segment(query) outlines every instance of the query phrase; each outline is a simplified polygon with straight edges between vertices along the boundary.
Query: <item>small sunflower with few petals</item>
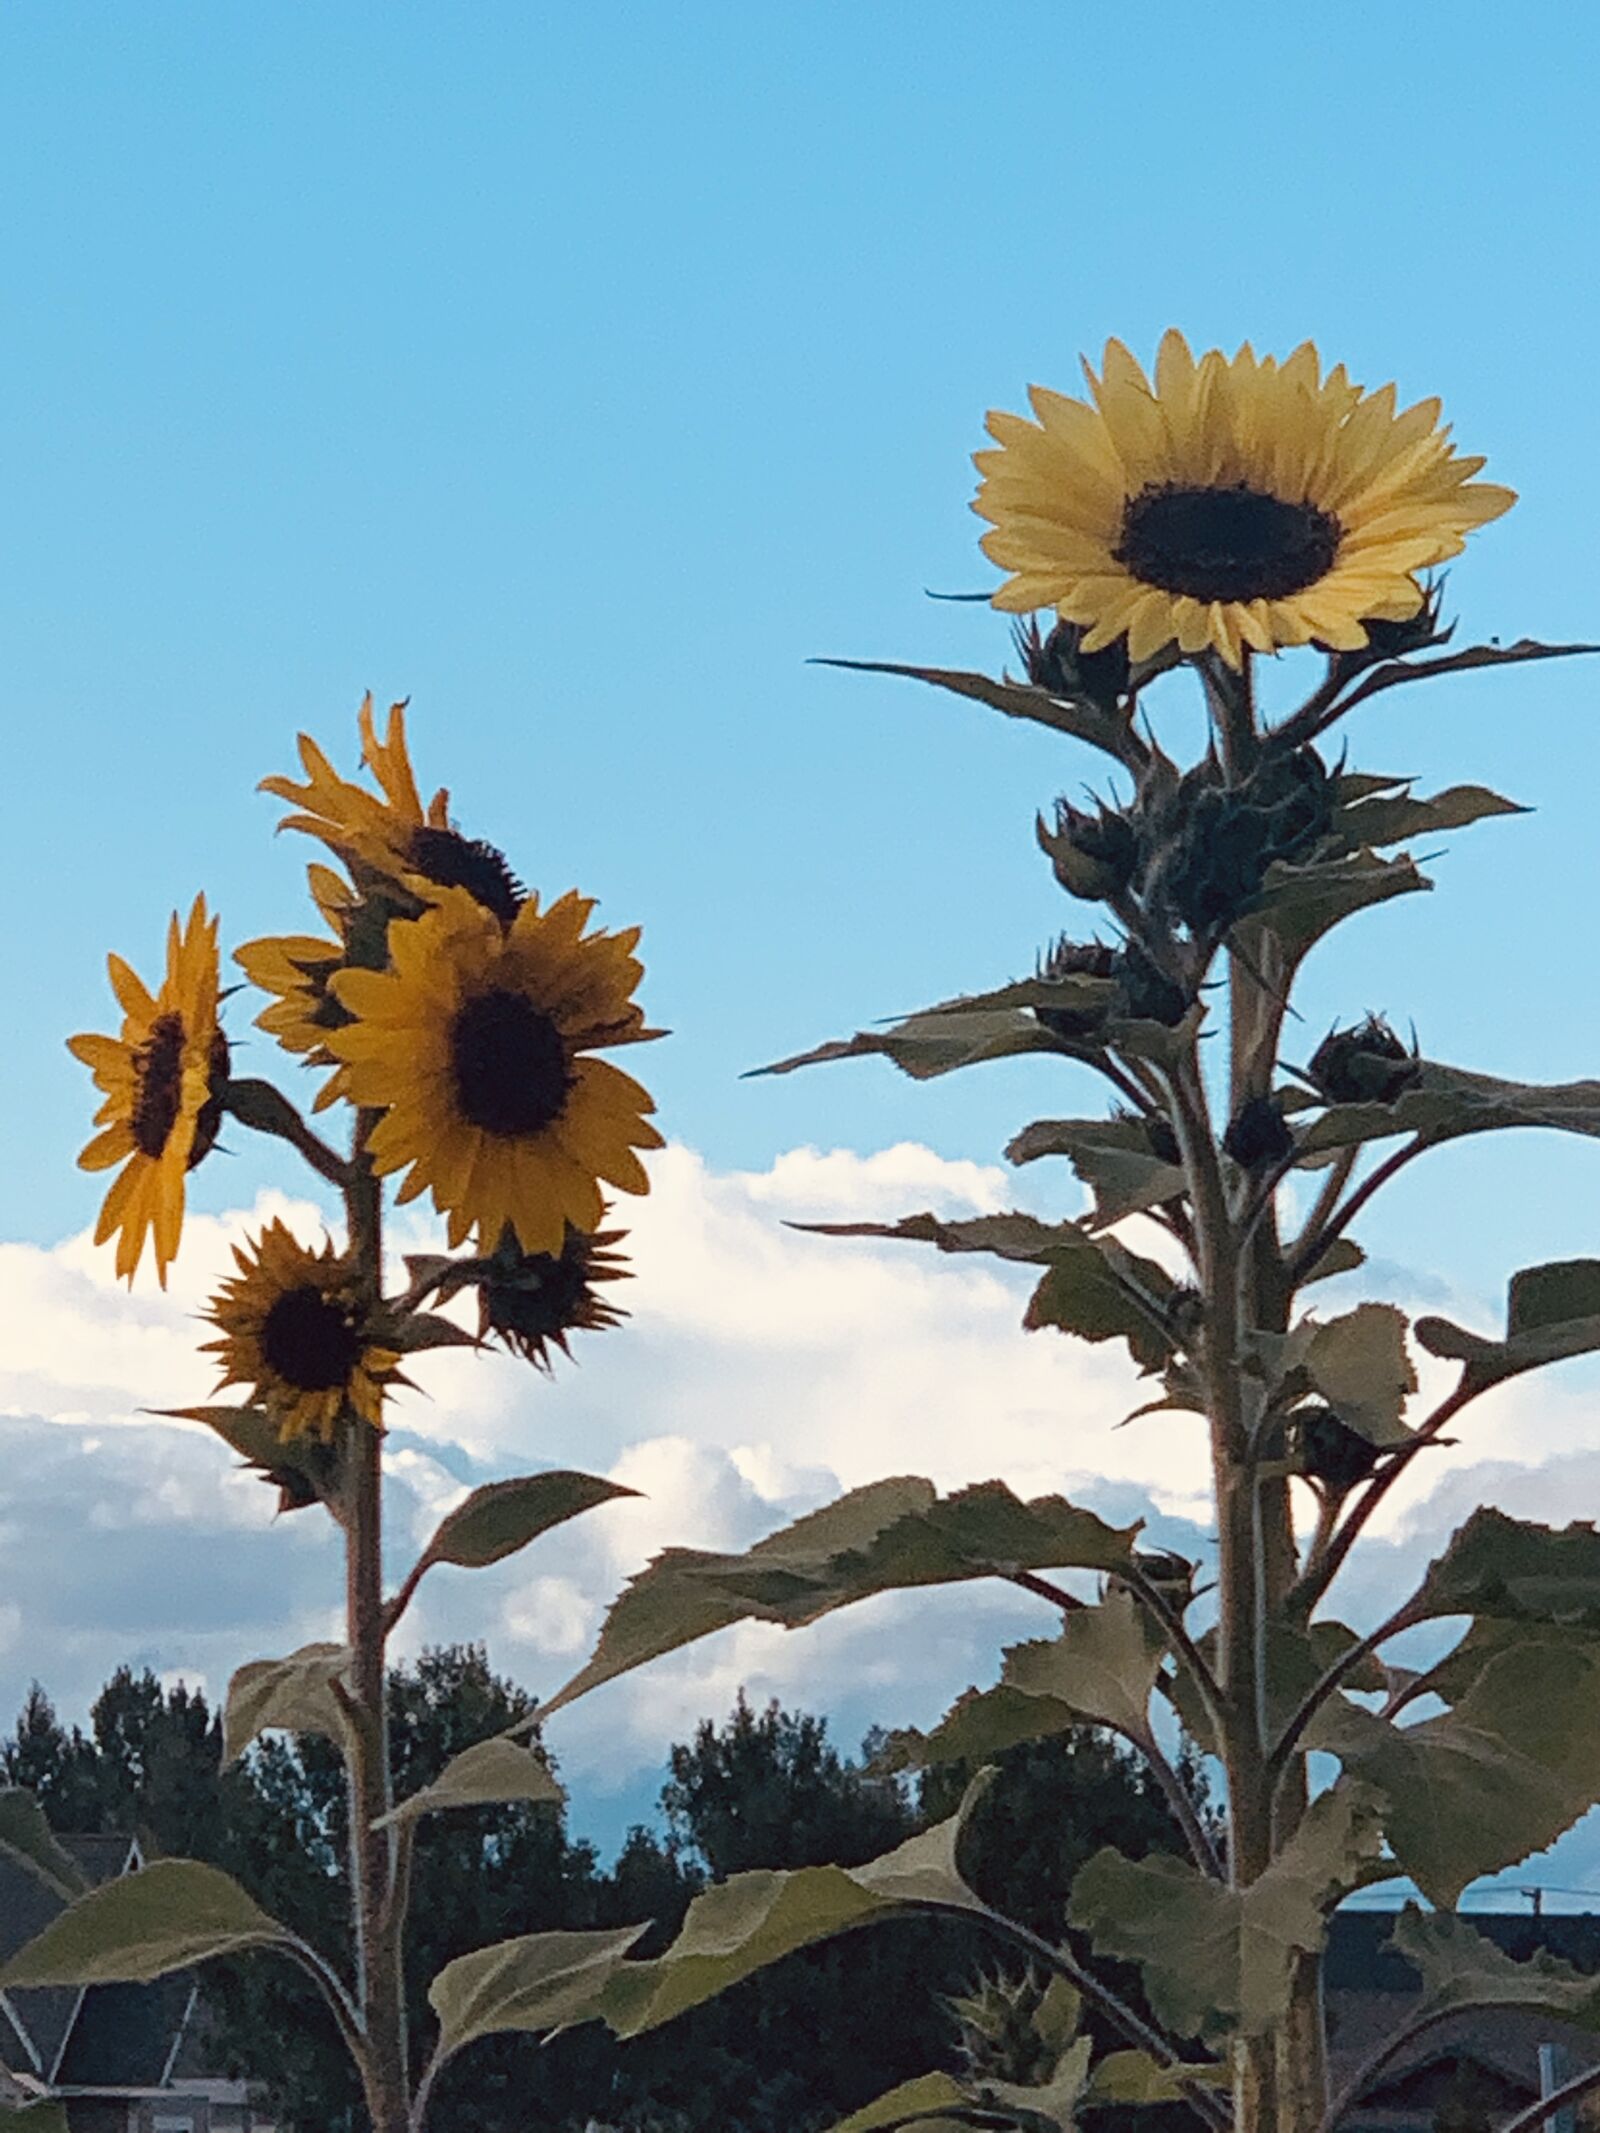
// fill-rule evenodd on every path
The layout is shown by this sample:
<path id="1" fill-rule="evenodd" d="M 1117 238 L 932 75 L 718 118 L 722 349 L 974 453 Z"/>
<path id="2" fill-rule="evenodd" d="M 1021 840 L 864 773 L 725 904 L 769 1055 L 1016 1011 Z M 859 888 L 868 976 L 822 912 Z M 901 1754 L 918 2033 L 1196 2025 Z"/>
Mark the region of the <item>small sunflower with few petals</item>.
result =
<path id="1" fill-rule="evenodd" d="M 229 1078 L 230 1049 L 220 1027 L 217 926 L 200 895 L 182 926 L 174 913 L 168 931 L 166 973 L 153 995 L 120 956 L 108 956 L 109 978 L 124 1015 L 120 1036 L 81 1034 L 68 1039 L 69 1048 L 91 1071 L 104 1100 L 94 1118 L 100 1130 L 79 1155 L 79 1167 L 93 1172 L 123 1165 L 105 1197 L 94 1234 L 97 1246 L 117 1235 L 115 1274 L 131 1283 L 149 1235 L 161 1286 L 179 1247 L 185 1204 L 185 1176 L 214 1146 Z"/>
<path id="2" fill-rule="evenodd" d="M 1133 660 L 1148 660 L 1174 642 L 1185 656 L 1211 649 L 1237 669 L 1248 652 L 1311 644 L 1346 652 L 1368 644 L 1367 622 L 1402 622 L 1417 615 L 1426 597 L 1417 574 L 1461 553 L 1467 533 L 1511 508 L 1514 491 L 1474 479 L 1485 461 L 1456 455 L 1434 398 L 1398 411 L 1392 384 L 1372 394 L 1352 384 L 1341 365 L 1324 376 L 1316 347 L 1306 342 L 1282 363 L 1244 346 L 1231 360 L 1215 349 L 1196 360 L 1180 333 L 1162 338 L 1153 383 L 1121 342 L 1108 341 L 1100 375 L 1084 364 L 1092 404 L 1038 388 L 1029 390 L 1036 421 L 996 411 L 987 422 L 998 448 L 973 455 L 983 480 L 973 508 L 992 523 L 980 545 L 1011 576 L 993 597 L 996 607 L 1021 614 L 1048 607 L 1085 630 L 1080 649 L 1090 654 L 1125 636 Z"/>
<path id="3" fill-rule="evenodd" d="M 545 910 L 529 895 L 507 928 L 464 889 L 446 889 L 421 917 L 390 923 L 388 970 L 343 969 L 331 978 L 332 994 L 354 1019 L 325 1036 L 328 1050 L 341 1064 L 350 1101 L 381 1112 L 366 1144 L 379 1174 L 407 1171 L 397 1197 L 406 1202 L 427 1189 L 446 1220 L 452 1249 L 475 1230 L 488 1250 L 510 1229 L 525 1253 L 561 1252 L 568 1225 L 592 1233 L 602 1218 L 601 1180 L 632 1194 L 648 1190 L 648 1179 L 635 1151 L 663 1145 L 647 1116 L 655 1108 L 646 1090 L 594 1051 L 651 1037 L 631 996 L 643 973 L 634 953 L 639 931 L 584 933 L 594 902 L 569 892 Z"/>
<path id="4" fill-rule="evenodd" d="M 308 1434 L 330 1442 L 340 1419 L 348 1414 L 381 1430 L 383 1398 L 395 1378 L 400 1355 L 368 1338 L 355 1297 L 352 1268 L 330 1243 L 318 1252 L 301 1245 L 282 1222 L 274 1220 L 251 1245 L 234 1248 L 239 1274 L 225 1280 L 206 1313 L 221 1337 L 203 1345 L 220 1358 L 219 1386 L 248 1385 L 252 1401 L 276 1420 L 280 1441 Z"/>

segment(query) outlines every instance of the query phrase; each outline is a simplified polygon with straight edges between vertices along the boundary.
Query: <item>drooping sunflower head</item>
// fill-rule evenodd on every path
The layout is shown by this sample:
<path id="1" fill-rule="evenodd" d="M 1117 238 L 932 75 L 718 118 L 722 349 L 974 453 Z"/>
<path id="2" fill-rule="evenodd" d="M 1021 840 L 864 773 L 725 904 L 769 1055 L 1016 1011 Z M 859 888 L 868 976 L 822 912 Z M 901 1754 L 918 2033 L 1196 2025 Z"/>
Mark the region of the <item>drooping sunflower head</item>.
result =
<path id="1" fill-rule="evenodd" d="M 379 737 L 369 694 L 359 712 L 363 763 L 377 784 L 378 792 L 340 776 L 314 741 L 302 733 L 298 743 L 304 782 L 276 776 L 262 780 L 262 789 L 290 803 L 293 810 L 280 825 L 316 836 L 341 858 L 363 894 L 383 900 L 383 891 L 408 916 L 433 902 L 436 888 L 462 887 L 509 926 L 525 893 L 502 853 L 485 841 L 468 839 L 450 822 L 448 793 L 441 788 L 424 808 L 407 749 L 403 702 L 391 706 L 387 731 Z"/>
<path id="2" fill-rule="evenodd" d="M 653 1036 L 631 996 L 643 972 L 634 955 L 638 931 L 584 933 L 594 904 L 570 892 L 543 911 L 530 895 L 507 929 L 464 889 L 442 889 L 434 908 L 388 927 L 390 966 L 382 971 L 347 968 L 332 976 L 331 991 L 353 1020 L 327 1034 L 327 1048 L 344 1067 L 344 1087 L 353 1103 L 383 1112 L 367 1143 L 380 1175 L 406 1169 L 400 1201 L 430 1190 L 455 1248 L 474 1230 L 491 1251 L 509 1227 L 525 1253 L 560 1253 L 568 1225 L 592 1233 L 602 1220 L 601 1179 L 626 1192 L 643 1193 L 649 1182 L 634 1150 L 662 1145 L 646 1116 L 655 1107 L 645 1090 L 594 1051 Z"/>
<path id="3" fill-rule="evenodd" d="M 230 1052 L 218 1020 L 219 983 L 217 925 L 199 896 L 182 926 L 175 913 L 169 925 L 165 976 L 153 995 L 121 957 L 108 957 L 109 978 L 124 1015 L 119 1036 L 80 1034 L 68 1040 L 70 1050 L 89 1068 L 104 1099 L 94 1118 L 99 1130 L 79 1156 L 79 1166 L 93 1172 L 122 1165 L 104 1200 L 95 1231 L 96 1245 L 117 1236 L 116 1274 L 132 1281 L 149 1235 L 162 1287 L 182 1233 L 186 1174 L 209 1152 L 217 1137 L 229 1076 Z"/>
<path id="4" fill-rule="evenodd" d="M 1089 655 L 1125 636 L 1130 659 L 1146 661 L 1174 641 L 1185 655 L 1211 648 L 1237 668 L 1247 652 L 1316 643 L 1333 650 L 1358 650 L 1367 644 L 1366 623 L 1408 620 L 1424 605 L 1419 573 L 1461 552 L 1467 533 L 1510 508 L 1513 491 L 1473 479 L 1485 461 L 1456 455 L 1434 398 L 1397 412 L 1394 386 L 1370 393 L 1350 383 L 1342 365 L 1323 376 L 1318 351 L 1307 342 L 1281 363 L 1244 347 L 1231 359 L 1214 349 L 1196 361 L 1180 333 L 1169 332 L 1161 343 L 1153 385 L 1122 343 L 1110 341 L 1098 375 L 1085 363 L 1090 403 L 1032 387 L 1033 420 L 996 411 L 987 425 L 999 448 L 974 455 L 982 480 L 974 509 L 992 524 L 981 546 L 1010 575 L 993 604 L 1019 614 L 1049 607 L 1083 631 L 1078 650 Z"/>
<path id="5" fill-rule="evenodd" d="M 330 1242 L 319 1252 L 301 1245 L 281 1221 L 273 1220 L 251 1245 L 234 1248 L 239 1274 L 225 1280 L 206 1313 L 220 1337 L 204 1345 L 219 1356 L 220 1385 L 248 1385 L 253 1402 L 275 1418 L 281 1442 L 308 1433 L 330 1442 L 341 1418 L 348 1415 L 381 1429 L 384 1392 L 395 1379 L 400 1354 L 372 1340 L 356 1303 L 351 1268 Z"/>
<path id="6" fill-rule="evenodd" d="M 626 1314 L 603 1295 L 601 1285 L 628 1277 L 628 1269 L 615 1249 L 624 1234 L 620 1229 L 588 1234 L 569 1225 L 559 1253 L 523 1254 L 512 1231 L 505 1232 L 478 1286 L 481 1337 L 496 1336 L 513 1352 L 549 1372 L 554 1348 L 568 1355 L 568 1335 L 575 1331 L 601 1331 L 617 1325 Z"/>

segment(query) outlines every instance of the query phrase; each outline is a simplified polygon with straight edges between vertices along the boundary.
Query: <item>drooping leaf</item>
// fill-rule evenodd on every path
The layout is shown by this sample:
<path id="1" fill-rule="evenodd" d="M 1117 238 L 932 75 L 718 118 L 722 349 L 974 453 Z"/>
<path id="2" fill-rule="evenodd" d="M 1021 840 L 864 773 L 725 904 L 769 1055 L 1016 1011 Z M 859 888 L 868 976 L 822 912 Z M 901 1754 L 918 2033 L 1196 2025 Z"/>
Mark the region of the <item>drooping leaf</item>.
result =
<path id="1" fill-rule="evenodd" d="M 1151 2006 L 1162 2023 L 1182 2036 L 1223 2035 L 1231 2025 L 1248 2035 L 1271 2030 L 1287 2007 L 1295 1955 L 1321 1949 L 1327 1912 L 1355 1885 L 1380 1848 L 1376 1800 L 1364 1787 L 1337 1784 L 1312 1802 L 1294 1836 L 1264 1873 L 1244 1889 L 1227 1887 L 1173 1856 L 1154 1854 L 1136 1862 L 1107 1847 L 1089 1860 L 1074 1882 L 1068 1916 L 1106 1953 L 1139 1963 Z"/>
<path id="2" fill-rule="evenodd" d="M 584 1668 L 541 1708 L 544 1716 L 621 1673 L 741 1619 L 756 1618 L 796 1627 L 875 1593 L 1030 1570 L 1077 1568 L 1113 1571 L 1128 1564 L 1138 1525 L 1118 1529 L 1057 1496 L 1023 1501 L 998 1482 L 975 1485 L 940 1499 L 929 1482 L 902 1477 L 858 1490 L 768 1537 L 739 1556 L 670 1548 L 631 1581 L 609 1612 L 596 1651 Z"/>
<path id="3" fill-rule="evenodd" d="M 553 1528 L 605 1502 L 638 1495 L 636 1490 L 603 1478 L 572 1471 L 556 1470 L 481 1485 L 443 1519 L 424 1552 L 423 1563 L 483 1567 L 504 1559 Z"/>
<path id="4" fill-rule="evenodd" d="M 1398 1917 L 1390 1945 L 1421 1973 L 1423 2004 L 1429 2009 L 1522 2006 L 1538 2009 L 1578 2028 L 1600 2030 L 1600 1982 L 1541 1949 L 1529 1960 L 1514 1960 L 1458 1914 L 1423 1911 L 1408 1903 Z"/>
<path id="5" fill-rule="evenodd" d="M 915 1080 L 932 1079 L 957 1069 L 991 1060 L 1041 1052 L 1060 1053 L 1064 1047 L 1028 1008 L 1002 1008 L 963 1013 L 946 1010 L 912 1016 L 885 1029 L 864 1031 L 750 1071 L 753 1076 L 786 1074 L 806 1066 L 860 1057 L 883 1056 Z"/>
<path id="6" fill-rule="evenodd" d="M 1561 1631 L 1543 1637 L 1531 1626 L 1526 1635 L 1482 1667 L 1454 1707 L 1441 1716 L 1402 1726 L 1339 1698 L 1323 1708 L 1307 1740 L 1330 1750 L 1385 1798 L 1385 1833 L 1395 1857 L 1432 1903 L 1450 1910 L 1470 1881 L 1509 1866 L 1550 1845 L 1600 1798 L 1600 1637 L 1578 1642 Z"/>
<path id="7" fill-rule="evenodd" d="M 600 2016 L 605 1986 L 648 1926 L 634 1925 L 618 1929 L 546 1932 L 510 1939 L 476 1950 L 447 1964 L 432 1980 L 427 1995 L 440 2024 L 440 2055 L 450 2056 L 477 2038 L 505 2031 L 551 2032 Z"/>
<path id="8" fill-rule="evenodd" d="M 236 1670 L 229 1683 L 224 1712 L 224 1762 L 231 1763 L 264 1731 L 276 1729 L 319 1734 L 340 1742 L 346 1737 L 347 1719 L 333 1685 L 347 1674 L 352 1656 L 348 1647 L 320 1641 L 306 1646 L 282 1659 L 250 1661 Z"/>
<path id="9" fill-rule="evenodd" d="M 58 1843 L 35 1794 L 24 1787 L 12 1786 L 0 1788 L 0 1856 L 20 1862 L 67 1901 L 83 1891 L 87 1883 L 72 1856 Z"/>
<path id="10" fill-rule="evenodd" d="M 238 1883 L 217 1868 L 191 1860 L 159 1860 L 82 1894 L 0 1970 L 0 1989 L 121 1982 L 146 1982 L 207 1959 L 253 1947 L 294 1945 L 293 1936 L 260 1908 Z"/>
<path id="11" fill-rule="evenodd" d="M 565 1795 L 541 1754 L 502 1736 L 482 1741 L 450 1759 L 434 1782 L 411 1796 L 377 1825 L 406 1823 L 440 1810 L 517 1801 L 558 1804 Z"/>
<path id="12" fill-rule="evenodd" d="M 738 1873 L 693 1900 L 676 1939 L 661 1957 L 625 1966 L 611 1977 L 603 1994 L 602 2013 L 617 2035 L 631 2037 L 666 2022 L 797 1949 L 907 1907 L 983 1910 L 959 1873 L 955 1858 L 966 1822 L 995 1773 L 979 1772 L 953 1816 L 860 1868 L 828 1866 Z"/>
<path id="13" fill-rule="evenodd" d="M 1407 1442 L 1411 1433 L 1401 1420 L 1406 1397 L 1417 1389 L 1417 1378 L 1405 1345 L 1405 1315 L 1392 1305 L 1365 1302 L 1350 1312 L 1318 1326 L 1307 1347 L 1305 1365 L 1314 1387 L 1348 1427 L 1375 1445 L 1386 1448 Z"/>
<path id="14" fill-rule="evenodd" d="M 1007 715 L 1044 725 L 1097 748 L 1133 769 L 1145 758 L 1146 748 L 1126 721 L 1083 700 L 1063 700 L 1036 686 L 996 680 L 982 674 L 890 662 L 826 659 L 815 663 L 851 671 L 886 674 L 921 681 L 982 703 Z"/>
<path id="15" fill-rule="evenodd" d="M 900 2133 L 900 2129 L 916 2129 L 916 2133 L 946 2133 L 946 2129 L 964 2128 L 970 2121 L 941 2115 L 967 2106 L 969 2100 L 960 2085 L 948 2074 L 936 2072 L 903 2082 L 829 2129 L 827 2133 Z"/>
<path id="16" fill-rule="evenodd" d="M 265 1469 L 283 1465 L 287 1454 L 292 1454 L 294 1447 L 280 1442 L 278 1425 L 265 1410 L 249 1406 L 210 1404 L 193 1407 L 149 1410 L 154 1414 L 167 1418 L 198 1422 L 210 1429 L 251 1465 Z"/>

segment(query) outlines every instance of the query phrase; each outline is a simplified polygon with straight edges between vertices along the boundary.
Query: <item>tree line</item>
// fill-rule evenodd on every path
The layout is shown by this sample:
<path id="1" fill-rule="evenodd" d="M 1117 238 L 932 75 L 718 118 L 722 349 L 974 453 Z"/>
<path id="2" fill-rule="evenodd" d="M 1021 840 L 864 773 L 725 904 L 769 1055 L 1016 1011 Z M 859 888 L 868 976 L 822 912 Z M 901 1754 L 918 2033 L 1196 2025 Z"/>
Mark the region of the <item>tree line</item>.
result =
<path id="1" fill-rule="evenodd" d="M 452 2068 L 431 2114 L 441 2133 L 578 2133 L 593 2120 L 637 2133 L 813 2133 L 901 2080 L 1003 2045 L 951 2003 L 986 1987 L 1027 1994 L 967 1920 L 891 1923 L 804 1951 L 663 2029 L 621 2044 L 595 2024 L 546 2043 L 511 2035 L 477 2043 Z M 904 1779 L 883 1768 L 883 1736 L 869 1734 L 859 1759 L 839 1754 L 820 1716 L 749 1704 L 741 1695 L 730 1715 L 671 1748 L 656 1827 L 634 1826 L 608 1866 L 589 1842 L 569 1835 L 561 1807 L 516 1803 L 433 1817 L 415 1855 L 410 1995 L 412 2053 L 424 2056 L 433 2026 L 422 1983 L 457 1955 L 512 1934 L 654 1922 L 638 1953 L 658 1953 L 706 1883 L 749 1868 L 861 1863 L 952 1812 L 970 1771 L 952 1763 Z M 85 1728 L 64 1726 L 38 1683 L 0 1749 L 0 1781 L 32 1789 L 57 1833 L 133 1832 L 148 1856 L 189 1856 L 220 1866 L 342 1968 L 348 1967 L 347 1808 L 343 1766 L 331 1741 L 269 1734 L 224 1770 L 221 1716 L 201 1692 L 123 1667 L 101 1690 Z M 1067 1892 L 1076 1869 L 1108 1841 L 1134 1856 L 1185 1849 L 1172 1809 L 1142 1768 L 1108 1735 L 1088 1727 L 1011 1749 L 970 1833 L 969 1874 L 984 1897 L 1050 1940 L 1061 1940 Z M 250 2081 L 285 2133 L 360 2133 L 366 2122 L 352 2070 L 318 1994 L 289 1966 L 255 1956 L 207 1967 L 202 2001 L 208 2051 L 221 2070 Z M 438 1647 L 391 1673 L 390 1737 L 399 1794 L 430 1783 L 453 1754 L 530 1714 L 533 1699 L 491 1670 L 481 1645 Z M 1187 1754 L 1183 1772 L 1204 1814 L 1209 1811 L 1199 1764 Z M 1119 1982 L 1137 2000 L 1136 1972 Z"/>

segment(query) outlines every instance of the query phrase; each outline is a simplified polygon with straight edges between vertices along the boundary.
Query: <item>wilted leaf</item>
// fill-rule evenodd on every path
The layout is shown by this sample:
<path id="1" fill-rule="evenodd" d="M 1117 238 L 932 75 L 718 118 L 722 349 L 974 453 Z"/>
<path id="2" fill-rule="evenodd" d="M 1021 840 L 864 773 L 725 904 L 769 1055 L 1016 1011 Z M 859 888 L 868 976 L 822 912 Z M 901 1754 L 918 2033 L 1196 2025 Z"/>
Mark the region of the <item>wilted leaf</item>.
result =
<path id="1" fill-rule="evenodd" d="M 347 1673 L 352 1655 L 346 1646 L 323 1642 L 310 1644 L 283 1659 L 250 1661 L 236 1671 L 229 1682 L 224 1715 L 224 1763 L 233 1762 L 260 1733 L 273 1729 L 319 1734 L 343 1742 L 348 1722 L 332 1685 Z"/>
<path id="2" fill-rule="evenodd" d="M 565 1796 L 541 1754 L 502 1736 L 482 1741 L 450 1759 L 434 1783 L 416 1792 L 376 1825 L 401 1824 L 440 1810 L 521 1801 L 558 1804 Z"/>
<path id="3" fill-rule="evenodd" d="M 648 1926 L 641 1924 L 599 1931 L 556 1931 L 509 1939 L 474 1951 L 447 1964 L 431 1981 L 427 1997 L 440 2021 L 440 2056 L 450 2056 L 477 2038 L 503 2031 L 552 2031 L 599 2017 L 605 1985 Z"/>
<path id="4" fill-rule="evenodd" d="M 795 1950 L 905 1907 L 983 1909 L 958 1873 L 955 1857 L 966 1820 L 995 1773 L 985 1770 L 972 1781 L 956 1814 L 861 1868 L 829 1866 L 738 1873 L 693 1899 L 677 1938 L 660 1958 L 628 1965 L 612 1977 L 605 1991 L 602 2010 L 613 2031 L 627 2038 L 662 2024 Z"/>
<path id="5" fill-rule="evenodd" d="M 965 2127 L 967 2121 L 941 2117 L 942 2113 L 967 2106 L 968 2100 L 963 2089 L 946 2073 L 931 2073 L 897 2085 L 874 2101 L 833 2126 L 828 2133 L 898 2133 L 898 2129 L 917 2129 L 917 2133 L 944 2133 L 944 2128 Z"/>
<path id="6" fill-rule="evenodd" d="M 0 1989 L 121 1982 L 144 1982 L 204 1960 L 255 1946 L 294 1945 L 293 1937 L 253 1901 L 239 1884 L 214 1867 L 190 1860 L 160 1860 L 89 1891 L 70 1905 L 0 1971 Z"/>
<path id="7" fill-rule="evenodd" d="M 69 1853 L 57 1842 L 35 1794 L 24 1787 L 0 1787 L 0 1857 L 8 1856 L 23 1863 L 58 1894 L 69 1900 L 83 1891 L 86 1885 L 83 1875 Z"/>
<path id="8" fill-rule="evenodd" d="M 448 1318 L 433 1312 L 412 1311 L 388 1316 L 381 1330 L 386 1345 L 404 1354 L 447 1348 L 475 1348 L 482 1345 L 479 1337 Z"/>
<path id="9" fill-rule="evenodd" d="M 1405 1345 L 1406 1316 L 1390 1304 L 1366 1303 L 1316 1328 L 1306 1351 L 1306 1369 L 1316 1389 L 1347 1426 L 1376 1446 L 1389 1447 L 1405 1443 L 1411 1435 L 1401 1420 L 1406 1397 L 1417 1389 L 1417 1379 Z"/>
<path id="10" fill-rule="evenodd" d="M 622 1673 L 733 1622 L 753 1617 L 796 1628 L 853 1601 L 887 1591 L 1046 1568 L 1116 1569 L 1127 1565 L 1138 1524 L 1120 1530 L 1057 1496 L 1021 1501 L 1000 1482 L 980 1484 L 940 1499 L 929 1482 L 904 1477 L 863 1488 L 769 1536 L 739 1556 L 669 1549 L 631 1581 L 608 1614 L 595 1655 L 542 1709 L 542 1716 Z"/>
<path id="11" fill-rule="evenodd" d="M 605 1479 L 573 1471 L 554 1470 L 479 1486 L 441 1521 L 422 1558 L 424 1565 L 447 1563 L 467 1567 L 485 1567 L 513 1554 L 549 1530 L 605 1502 L 639 1494 L 636 1490 Z"/>
<path id="12" fill-rule="evenodd" d="M 1073 1885 L 1069 1916 L 1104 1952 L 1140 1964 L 1150 2005 L 1160 2020 L 1180 2035 L 1223 2034 L 1232 2025 L 1248 2035 L 1271 2030 L 1287 2006 L 1295 1954 L 1318 1952 L 1325 1937 L 1325 1915 L 1357 1882 L 1380 1848 L 1375 1799 L 1363 1788 L 1339 1783 L 1313 1801 L 1294 1837 L 1262 1875 L 1243 1890 L 1207 1878 L 1183 1860 L 1156 1853 L 1136 1862 L 1106 1847 L 1083 1867 Z"/>

